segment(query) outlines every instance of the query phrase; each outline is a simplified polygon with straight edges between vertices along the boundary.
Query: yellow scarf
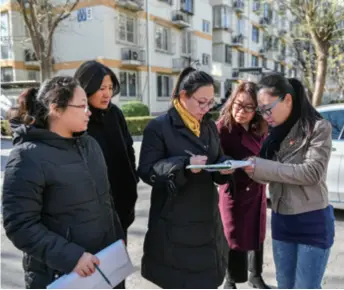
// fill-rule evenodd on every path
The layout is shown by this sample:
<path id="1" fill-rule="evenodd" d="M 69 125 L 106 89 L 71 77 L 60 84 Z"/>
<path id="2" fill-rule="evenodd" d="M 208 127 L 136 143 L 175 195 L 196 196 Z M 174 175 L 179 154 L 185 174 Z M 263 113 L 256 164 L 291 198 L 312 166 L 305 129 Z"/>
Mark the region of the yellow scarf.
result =
<path id="1" fill-rule="evenodd" d="M 183 121 L 187 128 L 188 128 L 198 137 L 200 137 L 200 122 L 187 111 L 183 106 L 178 99 L 174 99 L 173 102 L 173 104 L 175 108 L 181 117 Z"/>

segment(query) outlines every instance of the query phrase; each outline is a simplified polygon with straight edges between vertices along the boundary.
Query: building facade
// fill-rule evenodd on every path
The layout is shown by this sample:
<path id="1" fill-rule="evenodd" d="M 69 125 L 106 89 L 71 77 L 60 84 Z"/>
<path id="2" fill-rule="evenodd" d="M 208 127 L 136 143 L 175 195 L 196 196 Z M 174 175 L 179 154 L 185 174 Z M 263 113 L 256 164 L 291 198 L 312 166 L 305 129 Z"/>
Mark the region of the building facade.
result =
<path id="1" fill-rule="evenodd" d="M 216 81 L 216 96 L 220 98 L 241 79 L 255 79 L 266 71 L 278 71 L 290 76 L 296 73 L 292 65 L 292 55 L 289 51 L 284 37 L 291 21 L 290 15 L 277 13 L 272 5 L 259 5 L 260 1 L 206 0 L 81 0 L 73 14 L 60 24 L 55 34 L 53 47 L 54 67 L 56 74 L 72 75 L 82 62 L 89 60 L 96 59 L 113 69 L 120 81 L 121 93 L 113 100 L 117 103 L 122 104 L 131 100 L 140 100 L 148 105 L 152 114 L 158 114 L 166 110 L 170 104 L 170 97 L 179 72 L 187 65 L 192 65 L 213 75 Z M 7 82 L 39 79 L 39 66 L 32 49 L 24 22 L 14 1 L 1 0 L 1 80 Z"/>

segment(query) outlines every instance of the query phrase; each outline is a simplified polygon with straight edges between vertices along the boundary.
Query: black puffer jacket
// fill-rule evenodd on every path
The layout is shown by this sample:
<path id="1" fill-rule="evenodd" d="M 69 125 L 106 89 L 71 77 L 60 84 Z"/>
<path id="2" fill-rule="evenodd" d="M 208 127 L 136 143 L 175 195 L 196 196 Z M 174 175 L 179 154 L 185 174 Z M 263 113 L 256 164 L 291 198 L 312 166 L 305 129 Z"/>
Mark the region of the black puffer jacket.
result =
<path id="1" fill-rule="evenodd" d="M 69 139 L 63 138 L 47 130 L 21 126 L 16 130 L 14 142 L 15 146 L 10 155 L 5 171 L 2 202 L 3 208 L 3 220 L 6 234 L 16 247 L 24 252 L 23 264 L 25 273 L 26 288 L 44 288 L 60 275 L 72 271 L 82 254 L 86 251 L 94 254 L 110 244 L 123 237 L 122 231 L 118 219 L 114 218 L 113 204 L 109 192 L 110 188 L 108 182 L 105 162 L 100 147 L 92 137 L 85 135 Z"/>
<path id="2" fill-rule="evenodd" d="M 151 204 L 148 228 L 144 244 L 144 255 L 142 261 L 142 276 L 163 288 L 217 288 L 223 281 L 227 263 L 228 249 L 223 230 L 218 207 L 218 193 L 214 182 L 221 184 L 229 182 L 230 176 L 202 171 L 196 175 L 185 169 L 190 157 L 184 150 L 188 150 L 197 155 L 208 155 L 208 163 L 216 163 L 225 159 L 222 152 L 217 131 L 214 122 L 206 118 L 202 121 L 200 138 L 196 137 L 184 124 L 176 110 L 172 108 L 168 113 L 150 122 L 145 129 L 140 158 L 139 169 L 139 174 L 143 181 L 152 185 Z"/>
<path id="3" fill-rule="evenodd" d="M 88 127 L 88 133 L 97 140 L 103 152 L 108 170 L 108 175 L 112 194 L 117 212 L 124 230 L 126 231 L 133 222 L 135 217 L 135 205 L 137 198 L 137 184 L 139 180 L 137 175 L 135 161 L 135 155 L 132 138 L 128 130 L 126 122 L 122 112 L 117 106 L 111 103 L 106 111 L 90 107 L 92 113 Z"/>

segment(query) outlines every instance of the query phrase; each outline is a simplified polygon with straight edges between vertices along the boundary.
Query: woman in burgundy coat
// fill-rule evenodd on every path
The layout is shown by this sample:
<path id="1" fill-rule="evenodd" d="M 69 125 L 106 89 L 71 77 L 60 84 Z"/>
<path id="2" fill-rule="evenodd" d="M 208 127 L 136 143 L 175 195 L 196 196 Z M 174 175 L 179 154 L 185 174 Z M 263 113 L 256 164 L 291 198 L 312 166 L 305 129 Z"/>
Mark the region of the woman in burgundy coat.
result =
<path id="1" fill-rule="evenodd" d="M 255 288 L 265 289 L 269 288 L 262 279 L 263 251 L 263 243 L 265 238 L 266 222 L 266 205 L 265 187 L 249 178 L 243 169 L 235 170 L 234 177 L 236 188 L 235 194 L 228 191 L 228 185 L 224 185 L 220 186 L 220 196 L 219 205 L 226 238 L 229 245 L 229 257 L 228 269 L 226 277 L 225 288 L 230 289 L 236 289 L 236 283 L 242 283 L 248 280 L 250 285 Z M 217 125 L 220 136 L 221 144 L 224 151 L 225 155 L 230 156 L 237 160 L 242 160 L 253 155 L 258 155 L 264 138 L 267 133 L 267 125 L 263 119 L 256 111 L 257 104 L 256 91 L 256 85 L 251 82 L 244 82 L 239 84 L 225 104 L 221 112 Z M 248 279 L 248 269 L 251 273 Z"/>

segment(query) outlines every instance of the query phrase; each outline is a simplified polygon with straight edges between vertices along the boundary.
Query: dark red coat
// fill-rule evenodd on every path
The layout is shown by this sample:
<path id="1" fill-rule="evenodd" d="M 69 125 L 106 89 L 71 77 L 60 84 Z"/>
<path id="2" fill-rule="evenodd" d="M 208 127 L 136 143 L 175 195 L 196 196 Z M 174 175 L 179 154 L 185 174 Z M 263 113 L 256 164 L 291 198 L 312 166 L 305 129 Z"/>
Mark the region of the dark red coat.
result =
<path id="1" fill-rule="evenodd" d="M 242 169 L 237 169 L 234 174 L 234 178 L 236 186 L 236 191 L 234 196 L 228 192 L 228 185 L 224 185 L 220 186 L 220 191 L 219 205 L 226 238 L 230 248 L 240 250 L 253 250 L 258 249 L 260 244 L 264 242 L 266 229 L 266 210 L 267 206 L 265 190 L 265 186 L 255 182 L 251 179 L 248 176 Z M 234 125 L 231 132 L 220 123 L 217 125 L 220 136 L 221 144 L 225 154 L 236 160 L 241 160 L 254 155 L 258 155 L 264 138 L 260 138 L 247 131 L 240 125 Z"/>

